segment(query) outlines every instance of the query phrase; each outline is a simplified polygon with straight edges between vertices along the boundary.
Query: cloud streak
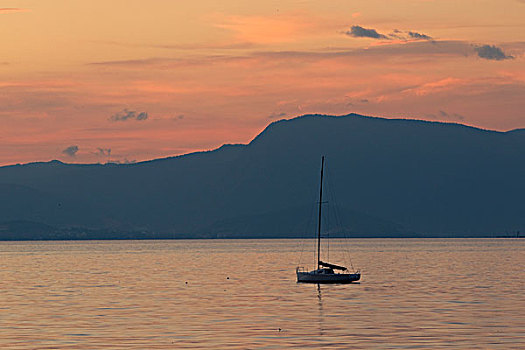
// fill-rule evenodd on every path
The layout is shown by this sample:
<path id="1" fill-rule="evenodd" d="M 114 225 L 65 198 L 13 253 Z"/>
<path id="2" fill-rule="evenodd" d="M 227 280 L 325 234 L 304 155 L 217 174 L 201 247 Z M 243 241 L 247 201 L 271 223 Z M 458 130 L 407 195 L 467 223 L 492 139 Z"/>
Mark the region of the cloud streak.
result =
<path id="1" fill-rule="evenodd" d="M 79 148 L 77 145 L 71 145 L 63 150 L 62 153 L 70 157 L 76 157 L 76 153 L 78 152 Z"/>
<path id="2" fill-rule="evenodd" d="M 273 113 L 268 116 L 268 119 L 281 119 L 286 117 L 287 115 L 287 114 L 283 112 L 277 113 L 278 112 L 274 113 Z"/>
<path id="3" fill-rule="evenodd" d="M 19 12 L 26 12 L 30 11 L 28 9 L 18 8 L 0 8 L 0 14 L 16 13 Z"/>
<path id="4" fill-rule="evenodd" d="M 346 35 L 358 38 L 367 38 L 389 40 L 389 41 L 394 40 L 412 41 L 417 40 L 425 40 L 429 41 L 434 39 L 431 36 L 421 33 L 413 31 L 406 31 L 406 32 L 396 29 L 392 33 L 387 35 L 379 33 L 376 29 L 368 28 L 363 27 L 358 25 L 353 25 L 349 31 L 344 32 Z"/>
<path id="5" fill-rule="evenodd" d="M 148 113 L 146 112 L 141 112 L 131 111 L 127 109 L 124 109 L 124 110 L 113 115 L 109 118 L 109 120 L 114 122 L 121 121 L 128 121 L 130 120 L 143 121 L 148 119 Z"/>
<path id="6" fill-rule="evenodd" d="M 408 35 L 409 37 L 414 39 L 431 40 L 432 40 L 432 37 L 428 36 L 428 35 L 416 32 L 410 31 L 409 30 Z"/>
<path id="7" fill-rule="evenodd" d="M 186 50 L 190 51 L 199 50 L 238 50 L 254 48 L 256 45 L 251 42 L 230 41 L 214 42 L 200 42 L 188 44 L 139 44 L 127 42 L 102 40 L 92 41 L 91 43 L 108 45 L 118 47 L 147 48 L 173 50 L 179 50 L 183 51 Z"/>
<path id="8" fill-rule="evenodd" d="M 353 25 L 349 31 L 345 32 L 345 34 L 354 37 L 363 38 L 383 39 L 387 39 L 387 36 L 384 35 L 379 33 L 374 29 L 365 28 L 357 25 Z"/>
<path id="9" fill-rule="evenodd" d="M 350 49 L 342 47 L 329 50 L 303 51 L 256 51 L 249 54 L 233 56 L 219 55 L 198 56 L 185 59 L 175 58 L 147 58 L 139 60 L 105 61 L 89 63 L 93 66 L 103 66 L 127 69 L 142 69 L 146 67 L 163 70 L 170 68 L 213 65 L 221 63 L 230 63 L 234 65 L 253 63 L 260 60 L 264 61 L 267 66 L 271 64 L 279 65 L 279 60 L 305 62 L 323 59 L 351 58 L 376 57 L 382 60 L 389 57 L 429 57 L 459 56 L 464 57 L 475 54 L 470 43 L 462 41 L 429 41 L 418 40 L 409 42 L 399 43 L 394 42 L 388 45 L 373 46 L 366 48 L 356 48 Z"/>
<path id="10" fill-rule="evenodd" d="M 319 30 L 319 26 L 316 20 L 311 17 L 307 18 L 293 14 L 281 14 L 278 16 L 270 16 L 256 15 L 246 16 L 232 15 L 216 14 L 209 17 L 209 20 L 213 23 L 215 27 L 232 31 L 237 41 L 263 45 L 272 44 L 293 42 L 302 37 L 310 35 Z"/>
<path id="11" fill-rule="evenodd" d="M 478 57 L 489 60 L 497 60 L 497 61 L 509 59 L 513 59 L 515 57 L 508 55 L 505 54 L 502 49 L 494 45 L 481 45 L 483 46 L 479 46 L 475 47 L 475 51 L 477 52 Z"/>
<path id="12" fill-rule="evenodd" d="M 465 118 L 464 116 L 457 113 L 449 113 L 445 111 L 441 110 L 439 110 L 439 117 L 450 120 L 458 120 L 462 121 L 466 119 Z"/>
<path id="13" fill-rule="evenodd" d="M 102 148 L 98 147 L 97 150 L 98 151 L 94 153 L 97 155 L 102 156 L 110 156 L 111 154 L 111 148 Z"/>

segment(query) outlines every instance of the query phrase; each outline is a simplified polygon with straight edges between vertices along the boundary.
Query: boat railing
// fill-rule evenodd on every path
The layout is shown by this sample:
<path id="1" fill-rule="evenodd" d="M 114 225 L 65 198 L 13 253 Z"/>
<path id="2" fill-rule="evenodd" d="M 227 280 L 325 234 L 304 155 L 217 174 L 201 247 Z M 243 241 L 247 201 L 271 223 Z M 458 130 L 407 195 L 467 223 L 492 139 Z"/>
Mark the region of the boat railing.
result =
<path id="1" fill-rule="evenodd" d="M 297 266 L 299 267 L 296 267 L 296 272 L 305 272 L 305 267 L 301 266 Z"/>

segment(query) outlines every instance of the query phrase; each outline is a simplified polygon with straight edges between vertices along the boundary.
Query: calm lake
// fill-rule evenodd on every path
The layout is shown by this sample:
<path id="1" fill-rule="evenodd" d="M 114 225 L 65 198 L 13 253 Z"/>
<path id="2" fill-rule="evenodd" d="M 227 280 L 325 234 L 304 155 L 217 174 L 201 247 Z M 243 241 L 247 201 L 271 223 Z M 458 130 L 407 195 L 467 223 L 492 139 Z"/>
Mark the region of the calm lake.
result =
<path id="1" fill-rule="evenodd" d="M 363 272 L 361 283 L 346 285 L 305 285 L 296 283 L 295 268 L 300 261 L 307 267 L 312 268 L 314 241 L 288 240 L 216 240 L 37 242 L 0 242 L 0 349 L 196 349 L 200 348 L 263 349 L 301 348 L 354 349 L 441 349 L 524 349 L 525 343 L 525 239 L 359 239 L 331 242 L 331 260 L 335 263 L 351 262 L 341 252 L 348 246 L 352 264 Z"/>

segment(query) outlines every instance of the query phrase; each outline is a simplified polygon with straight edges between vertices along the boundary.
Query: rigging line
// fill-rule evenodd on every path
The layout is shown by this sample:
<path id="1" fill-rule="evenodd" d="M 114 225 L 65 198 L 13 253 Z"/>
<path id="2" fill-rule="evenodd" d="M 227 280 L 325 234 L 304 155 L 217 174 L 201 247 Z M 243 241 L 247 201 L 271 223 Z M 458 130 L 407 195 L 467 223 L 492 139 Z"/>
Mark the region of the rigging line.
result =
<path id="1" fill-rule="evenodd" d="M 316 207 L 313 203 L 310 207 L 309 214 L 306 220 L 302 222 L 306 224 L 302 231 L 304 233 L 301 238 L 301 248 L 298 266 L 300 265 L 302 261 L 302 257 L 304 250 L 306 240 L 308 240 L 310 236 L 309 232 L 313 226 L 313 219 Z"/>
<path id="2" fill-rule="evenodd" d="M 302 260 L 302 256 L 304 249 L 304 237 L 299 237 L 300 241 L 301 241 L 300 250 L 299 260 L 297 266 L 299 266 Z M 298 223 L 295 225 L 294 230 L 298 228 L 299 230 L 299 232 L 305 232 L 305 230 L 307 226 L 304 226 L 306 222 L 302 221 L 303 225 L 300 224 L 298 219 Z"/>
<path id="3" fill-rule="evenodd" d="M 324 223 L 325 231 L 324 229 L 325 233 L 323 237 L 327 239 L 324 240 L 326 241 L 327 261 L 329 261 L 329 255 L 330 233 L 330 229 L 329 210 L 329 205 L 325 205 L 325 211 L 324 209 L 322 218 Z M 325 201 L 324 204 L 325 204 L 329 203 Z"/>
<path id="4" fill-rule="evenodd" d="M 299 262 L 298 260 L 297 266 L 300 266 L 302 259 L 302 257 L 304 249 L 304 238 L 301 238 L 300 251 L 299 258 Z"/>
<path id="5" fill-rule="evenodd" d="M 340 207 L 337 201 L 337 198 L 335 194 L 335 188 L 334 190 L 335 185 L 333 185 L 334 181 L 332 181 L 329 177 L 329 193 L 331 197 L 331 201 L 333 202 L 333 208 L 334 218 L 337 226 L 341 231 L 344 229 L 342 220 L 341 219 L 340 211 Z M 328 170 L 328 174 L 329 174 L 331 178 L 333 176 L 330 167 Z"/>
<path id="6" fill-rule="evenodd" d="M 339 227 L 344 238 L 343 249 L 342 247 L 343 252 L 343 256 L 344 260 L 349 262 L 349 264 L 353 270 L 355 270 L 353 264 L 349 251 L 348 246 L 350 238 L 347 236 L 345 228 L 343 225 L 342 215 L 339 213 L 341 207 L 338 204 L 333 187 L 333 183 L 332 179 L 336 177 L 332 172 L 330 166 L 327 166 L 326 169 L 328 183 L 327 184 L 328 192 L 330 199 L 333 203 L 334 218 L 336 222 L 337 227 Z"/>
<path id="7" fill-rule="evenodd" d="M 301 236 L 301 249 L 299 265 L 302 263 L 302 258 L 304 249 L 307 245 L 307 241 L 314 237 L 314 225 L 313 223 L 317 206 L 315 198 L 316 198 L 316 191 L 314 190 L 314 186 L 307 186 L 305 191 L 309 200 L 305 203 L 311 203 L 305 205 L 305 219 L 302 223 L 306 223 L 306 227 L 304 227 L 300 234 Z M 314 265 L 315 263 L 315 253 L 314 254 Z M 315 249 L 310 250 L 316 252 Z"/>
<path id="8" fill-rule="evenodd" d="M 345 251 L 346 258 L 348 259 L 350 266 L 351 267 L 354 272 L 355 270 L 351 256 L 347 248 Z M 348 241 L 352 238 L 347 237 L 345 232 L 345 239 L 346 245 L 348 245 Z"/>
<path id="9" fill-rule="evenodd" d="M 355 271 L 349 250 L 348 248 L 350 237 L 348 237 L 346 230 L 343 230 L 344 244 L 344 245 L 346 249 L 343 249 L 343 255 L 346 263 L 348 262 L 351 268 Z"/>
<path id="10" fill-rule="evenodd" d="M 311 207 L 310 218 L 308 226 L 309 228 L 307 232 L 309 232 L 308 238 L 310 239 L 315 238 L 311 241 L 313 244 L 313 246 L 311 250 L 313 252 L 313 256 L 314 266 L 317 266 L 317 258 L 316 253 L 317 255 L 316 249 L 317 233 L 315 227 L 314 222 L 317 217 L 317 201 L 312 201 Z"/>
<path id="11" fill-rule="evenodd" d="M 330 213 L 333 217 L 335 222 L 334 231 L 337 237 L 337 231 L 342 231 L 343 227 L 341 221 L 339 217 L 339 207 L 337 203 L 337 199 L 335 193 L 335 189 L 333 177 L 333 174 L 330 167 L 327 167 L 327 184 L 328 192 L 330 203 Z"/>
<path id="12" fill-rule="evenodd" d="M 309 241 L 313 246 L 309 248 L 310 252 L 313 252 L 313 259 L 314 267 L 316 264 L 316 238 L 317 234 L 315 229 L 313 217 L 316 216 L 316 205 L 313 205 L 311 210 L 310 219 L 307 232 L 308 233 L 304 239 Z"/>
<path id="13" fill-rule="evenodd" d="M 353 266 L 348 247 L 349 243 L 349 239 L 347 235 L 347 229 L 345 225 L 343 223 L 342 216 L 340 213 L 340 208 L 337 204 L 335 197 L 334 199 L 335 204 L 336 202 L 334 213 L 335 219 L 338 225 L 339 228 L 340 226 L 341 233 L 343 237 L 342 248 L 343 254 L 345 261 L 345 263 L 349 262 L 353 270 Z"/>
<path id="14" fill-rule="evenodd" d="M 338 224 L 336 215 L 337 205 L 336 201 L 333 187 L 332 174 L 331 170 L 328 166 L 327 169 L 327 188 L 328 196 L 330 200 L 334 205 L 335 206 L 331 206 L 333 209 L 335 222 L 337 228 L 337 224 Z"/>
<path id="15" fill-rule="evenodd" d="M 326 226 L 327 228 L 327 240 L 326 238 L 327 244 L 327 257 L 328 263 L 330 260 L 330 229 L 331 229 L 329 225 L 330 221 L 329 218 L 330 212 L 330 208 L 328 204 L 327 207 L 327 214 L 328 218 Z"/>

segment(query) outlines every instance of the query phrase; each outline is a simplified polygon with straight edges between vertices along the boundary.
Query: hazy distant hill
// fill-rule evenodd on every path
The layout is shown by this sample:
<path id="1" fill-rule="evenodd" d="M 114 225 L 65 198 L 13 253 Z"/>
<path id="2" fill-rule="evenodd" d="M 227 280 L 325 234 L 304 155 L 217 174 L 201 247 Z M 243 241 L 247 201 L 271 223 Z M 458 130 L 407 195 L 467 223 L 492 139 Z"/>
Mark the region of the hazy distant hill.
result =
<path id="1" fill-rule="evenodd" d="M 495 236 L 518 230 L 525 232 L 525 129 L 506 132 L 487 131 L 461 125 L 409 120 L 389 120 L 352 114 L 341 117 L 310 115 L 272 123 L 248 145 L 226 145 L 216 150 L 127 165 L 71 165 L 57 161 L 0 167 L 0 229 L 0 239 L 13 239 L 13 222 L 30 222 L 34 238 L 147 237 L 269 237 L 310 235 L 315 226 L 310 221 L 317 197 L 320 157 L 326 154 L 329 191 L 334 193 L 340 208 L 340 221 L 348 236 Z"/>

